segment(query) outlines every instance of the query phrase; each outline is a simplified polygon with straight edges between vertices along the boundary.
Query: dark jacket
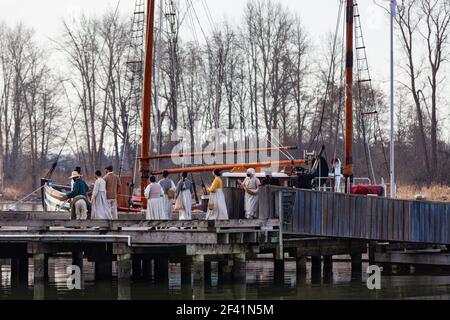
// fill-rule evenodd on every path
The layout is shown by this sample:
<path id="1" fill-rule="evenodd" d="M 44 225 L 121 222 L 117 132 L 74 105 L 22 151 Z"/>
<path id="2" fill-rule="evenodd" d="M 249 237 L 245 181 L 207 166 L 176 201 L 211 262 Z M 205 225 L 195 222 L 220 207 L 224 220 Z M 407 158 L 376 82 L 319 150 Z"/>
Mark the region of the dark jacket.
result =
<path id="1" fill-rule="evenodd" d="M 87 185 L 83 179 L 79 178 L 79 179 L 75 181 L 72 191 L 66 196 L 70 199 L 72 199 L 78 196 L 83 196 L 87 197 L 89 189 L 89 186 Z"/>

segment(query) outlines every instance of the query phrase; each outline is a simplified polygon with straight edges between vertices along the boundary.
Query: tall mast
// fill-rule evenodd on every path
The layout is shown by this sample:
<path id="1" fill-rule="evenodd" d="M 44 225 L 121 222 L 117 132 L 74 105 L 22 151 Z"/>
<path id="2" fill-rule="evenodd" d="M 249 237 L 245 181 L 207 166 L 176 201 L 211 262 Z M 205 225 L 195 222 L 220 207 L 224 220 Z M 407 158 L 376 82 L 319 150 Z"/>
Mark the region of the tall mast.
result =
<path id="1" fill-rule="evenodd" d="M 352 181 L 353 175 L 353 104 L 353 97 L 352 93 L 353 87 L 353 33 L 354 11 L 354 0 L 347 0 L 346 15 L 346 71 L 345 88 L 346 96 L 345 119 L 345 164 L 343 172 L 347 182 L 349 177 Z"/>
<path id="2" fill-rule="evenodd" d="M 151 125 L 152 99 L 152 87 L 153 65 L 153 45 L 155 16 L 154 18 L 155 10 L 155 0 L 147 0 L 147 14 L 145 52 L 144 75 L 143 95 L 142 104 L 142 139 L 140 164 L 141 178 L 141 197 L 145 208 L 146 206 L 146 200 L 144 194 L 150 172 L 150 163 Z"/>

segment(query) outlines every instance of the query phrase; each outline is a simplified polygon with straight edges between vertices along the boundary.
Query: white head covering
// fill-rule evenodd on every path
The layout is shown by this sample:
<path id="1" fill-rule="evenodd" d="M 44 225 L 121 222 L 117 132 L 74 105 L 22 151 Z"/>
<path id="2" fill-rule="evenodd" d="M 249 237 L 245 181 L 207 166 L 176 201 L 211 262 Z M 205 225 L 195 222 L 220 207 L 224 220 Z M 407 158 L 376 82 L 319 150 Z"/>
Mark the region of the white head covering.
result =
<path id="1" fill-rule="evenodd" d="M 257 174 L 256 173 L 255 169 L 251 168 L 250 167 L 247 171 L 247 174 L 249 174 L 253 176 Z"/>

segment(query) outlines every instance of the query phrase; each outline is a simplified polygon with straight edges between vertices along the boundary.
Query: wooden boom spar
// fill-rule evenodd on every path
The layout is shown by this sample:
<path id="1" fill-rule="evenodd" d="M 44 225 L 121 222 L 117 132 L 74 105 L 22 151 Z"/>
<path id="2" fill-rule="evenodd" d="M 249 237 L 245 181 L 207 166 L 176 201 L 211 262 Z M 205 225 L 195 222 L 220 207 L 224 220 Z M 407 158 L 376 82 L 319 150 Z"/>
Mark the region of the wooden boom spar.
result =
<path id="1" fill-rule="evenodd" d="M 232 170 L 237 168 L 241 169 L 245 169 L 254 168 L 254 169 L 268 167 L 275 167 L 298 166 L 304 164 L 306 160 L 284 160 L 286 161 L 262 162 L 253 163 L 233 164 L 217 165 L 203 166 L 184 168 L 165 169 L 171 174 L 179 174 L 184 172 L 191 173 L 209 172 L 217 169 L 222 171 L 227 170 Z M 155 175 L 160 175 L 166 170 L 160 170 L 151 172 Z"/>
<path id="2" fill-rule="evenodd" d="M 206 156 L 212 156 L 229 154 L 233 154 L 235 155 L 245 153 L 270 152 L 268 151 L 282 151 L 295 150 L 299 148 L 296 146 L 287 146 L 283 147 L 260 148 L 252 149 L 244 149 L 232 150 L 201 152 L 184 153 L 162 154 L 151 156 L 147 159 L 153 160 L 160 159 L 181 158 L 185 157 Z"/>

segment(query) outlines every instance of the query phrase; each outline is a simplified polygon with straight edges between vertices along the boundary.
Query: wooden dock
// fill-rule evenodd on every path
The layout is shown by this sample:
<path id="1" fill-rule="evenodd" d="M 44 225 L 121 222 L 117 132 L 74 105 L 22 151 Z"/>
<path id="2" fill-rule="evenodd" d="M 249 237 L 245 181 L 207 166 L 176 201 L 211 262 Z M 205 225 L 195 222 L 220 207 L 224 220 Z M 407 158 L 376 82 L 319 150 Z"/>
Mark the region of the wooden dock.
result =
<path id="1" fill-rule="evenodd" d="M 388 243 L 402 248 L 418 245 L 428 249 L 432 246 L 439 246 L 445 255 L 433 261 L 448 261 L 450 204 L 426 203 L 357 196 L 274 187 L 265 187 L 261 190 L 259 220 L 243 220 L 243 205 L 239 203 L 230 207 L 231 220 L 223 221 L 194 220 L 190 221 L 146 221 L 144 214 L 131 214 L 121 215 L 118 221 L 71 221 L 69 213 L 0 212 L 0 259 L 9 259 L 11 263 L 11 279 L 17 283 L 28 283 L 28 270 L 31 261 L 33 267 L 34 281 L 38 298 L 43 296 L 41 284 L 48 278 L 48 259 L 66 253 L 72 254 L 72 263 L 82 269 L 84 260 L 95 262 L 95 279 L 109 279 L 115 276 L 119 281 L 120 297 L 127 298 L 130 280 L 145 280 L 168 283 L 169 262 L 180 264 L 181 281 L 200 287 L 211 280 L 211 262 L 218 262 L 219 280 L 246 281 L 246 261 L 257 258 L 259 254 L 271 254 L 274 262 L 274 281 L 283 282 L 285 257 L 295 259 L 297 268 L 297 281 L 304 281 L 307 273 L 307 258 L 311 260 L 312 282 L 329 281 L 333 273 L 333 255 L 349 255 L 354 281 L 361 281 L 362 269 L 362 255 L 368 253 L 371 264 L 378 263 L 382 265 L 402 264 L 391 259 L 399 259 L 388 250 L 380 251 L 380 243 Z M 242 190 L 230 189 L 225 192 L 234 201 L 243 201 Z M 406 263 L 420 263 L 416 254 L 413 260 L 406 256 L 400 256 Z M 112 271 L 112 263 L 116 264 L 116 275 Z"/>
<path id="2" fill-rule="evenodd" d="M 381 241 L 415 243 L 440 244 L 450 245 L 450 203 L 445 203 L 401 200 L 396 200 L 379 197 L 361 196 L 327 192 L 319 192 L 297 189 L 273 187 L 266 187 L 263 191 L 260 200 L 260 217 L 275 218 L 282 216 L 283 223 L 282 227 L 284 235 L 301 236 L 314 236 L 347 239 L 357 239 L 371 241 Z"/>

